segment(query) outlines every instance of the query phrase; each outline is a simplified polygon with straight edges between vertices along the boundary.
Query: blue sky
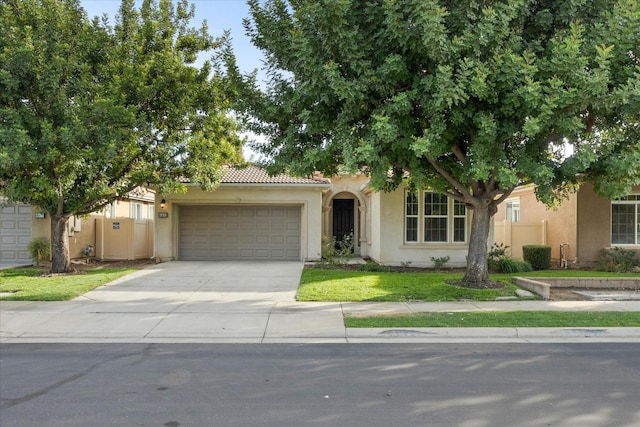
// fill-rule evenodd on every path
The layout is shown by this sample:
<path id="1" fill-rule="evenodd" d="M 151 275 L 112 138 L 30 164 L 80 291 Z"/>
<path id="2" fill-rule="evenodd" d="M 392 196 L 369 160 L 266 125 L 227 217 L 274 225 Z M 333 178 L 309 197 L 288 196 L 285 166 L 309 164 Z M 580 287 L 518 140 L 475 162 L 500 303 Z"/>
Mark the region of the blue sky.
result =
<path id="1" fill-rule="evenodd" d="M 196 15 L 191 23 L 193 27 L 199 28 L 203 20 L 207 20 L 209 31 L 212 36 L 221 36 L 224 30 L 230 30 L 234 49 L 238 65 L 242 71 L 249 72 L 261 67 L 261 53 L 254 47 L 246 36 L 241 20 L 249 15 L 249 9 L 245 0 L 189 0 L 195 7 Z M 81 0 L 82 7 L 86 10 L 89 17 L 100 16 L 106 13 L 110 17 L 110 22 L 114 23 L 114 18 L 121 3 L 121 0 Z"/>

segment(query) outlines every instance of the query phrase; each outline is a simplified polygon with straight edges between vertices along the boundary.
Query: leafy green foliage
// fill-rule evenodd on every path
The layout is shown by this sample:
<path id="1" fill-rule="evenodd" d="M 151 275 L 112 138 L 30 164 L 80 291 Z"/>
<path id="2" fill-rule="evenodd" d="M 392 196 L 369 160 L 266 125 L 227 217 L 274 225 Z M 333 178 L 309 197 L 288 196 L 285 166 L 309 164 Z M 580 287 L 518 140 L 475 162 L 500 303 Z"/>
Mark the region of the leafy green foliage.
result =
<path id="1" fill-rule="evenodd" d="M 502 243 L 497 244 L 495 242 L 488 253 L 488 268 L 494 271 L 499 271 L 499 261 L 507 257 L 507 249 L 510 248 Z"/>
<path id="2" fill-rule="evenodd" d="M 322 1 L 249 0 L 251 15 L 244 24 L 255 45 L 264 52 L 269 79 L 264 90 L 254 75 L 242 76 L 232 59 L 227 61 L 227 74 L 236 82 L 232 89 L 241 96 L 235 107 L 244 114 L 249 126 L 269 140 L 254 146 L 270 158 L 269 170 L 307 175 L 318 169 L 328 175 L 343 171 L 363 171 L 371 176 L 370 184 L 377 190 L 394 190 L 409 173 L 413 185 L 443 192 L 475 210 L 470 237 L 467 274 L 469 282 L 487 281 L 487 240 L 490 217 L 518 184 L 536 184 L 538 198 L 549 204 L 555 203 L 584 180 L 594 181 L 599 192 L 607 195 L 628 193 L 632 184 L 640 184 L 640 81 L 638 31 L 640 27 L 638 0 L 602 0 L 591 2 L 568 0 L 495 2 L 470 0 Z"/>
<path id="3" fill-rule="evenodd" d="M 378 262 L 369 261 L 364 264 L 360 264 L 356 267 L 358 271 L 373 272 L 392 272 L 394 269 L 394 267 L 377 263 Z"/>
<path id="4" fill-rule="evenodd" d="M 616 247 L 609 249 L 603 249 L 602 253 L 597 262 L 597 269 L 602 271 L 617 272 L 621 272 L 632 271 L 636 266 L 640 265 L 636 252 L 626 249 L 618 247 Z"/>
<path id="5" fill-rule="evenodd" d="M 524 245 L 522 248 L 524 260 L 528 262 L 534 270 L 546 270 L 550 268 L 551 264 L 551 247 L 544 245 Z"/>
<path id="6" fill-rule="evenodd" d="M 30 241 L 27 247 L 32 259 L 35 263 L 37 267 L 40 263 L 40 262 L 49 260 L 50 254 L 50 249 L 51 245 L 49 239 L 43 238 L 37 238 Z"/>
<path id="7" fill-rule="evenodd" d="M 93 212 L 142 185 L 158 185 L 163 192 L 184 188 L 180 180 L 188 179 L 204 188 L 213 188 L 219 179 L 220 164 L 240 161 L 241 139 L 236 135 L 237 125 L 228 113 L 230 101 L 223 93 L 221 75 L 212 76 L 209 61 L 198 68 L 193 64 L 200 53 L 223 48 L 225 39 L 216 40 L 207 34 L 207 28 L 195 29 L 187 25 L 195 13 L 186 1 L 144 0 L 139 10 L 134 9 L 134 0 L 123 0 L 114 26 L 97 18 L 90 21 L 76 0 L 7 0 L 0 3 L 0 173 L 0 191 L 11 200 L 34 204 L 51 215 L 53 232 L 53 265 L 58 267 L 60 258 L 68 258 L 64 235 L 68 217 Z"/>
<path id="8" fill-rule="evenodd" d="M 338 241 L 335 236 L 322 236 L 322 253 L 321 255 L 322 259 L 330 263 L 341 263 L 339 261 L 354 257 L 354 239 L 353 232 L 344 236 L 342 240 Z"/>
<path id="9" fill-rule="evenodd" d="M 450 258 L 449 256 L 446 256 L 442 257 L 430 257 L 430 259 L 434 265 L 435 270 L 440 270 L 444 268 L 447 263 L 449 262 Z"/>
<path id="10" fill-rule="evenodd" d="M 533 270 L 531 264 L 526 261 L 514 258 L 507 255 L 507 250 L 509 247 L 501 243 L 496 245 L 494 242 L 488 255 L 488 263 L 489 269 L 495 272 L 511 274 L 514 273 L 529 272 Z"/>
<path id="11" fill-rule="evenodd" d="M 504 257 L 499 260 L 497 264 L 497 269 L 500 273 L 515 274 L 513 273 L 529 272 L 533 270 L 532 266 L 529 262 L 515 258 L 508 257 Z"/>

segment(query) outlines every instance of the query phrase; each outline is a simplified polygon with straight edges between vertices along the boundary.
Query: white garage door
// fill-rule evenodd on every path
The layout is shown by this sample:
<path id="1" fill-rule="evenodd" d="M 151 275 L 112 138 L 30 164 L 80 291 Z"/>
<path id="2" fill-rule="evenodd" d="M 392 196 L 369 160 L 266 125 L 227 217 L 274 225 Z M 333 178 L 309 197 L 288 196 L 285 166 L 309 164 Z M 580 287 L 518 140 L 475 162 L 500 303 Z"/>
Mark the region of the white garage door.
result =
<path id="1" fill-rule="evenodd" d="M 301 220 L 301 207 L 275 206 L 181 206 L 179 222 L 179 259 L 185 260 L 300 260 Z"/>
<path id="2" fill-rule="evenodd" d="M 31 239 L 31 208 L 29 205 L 19 204 L 18 205 L 0 206 L 0 264 L 6 265 L 31 264 L 31 259 L 27 247 Z"/>

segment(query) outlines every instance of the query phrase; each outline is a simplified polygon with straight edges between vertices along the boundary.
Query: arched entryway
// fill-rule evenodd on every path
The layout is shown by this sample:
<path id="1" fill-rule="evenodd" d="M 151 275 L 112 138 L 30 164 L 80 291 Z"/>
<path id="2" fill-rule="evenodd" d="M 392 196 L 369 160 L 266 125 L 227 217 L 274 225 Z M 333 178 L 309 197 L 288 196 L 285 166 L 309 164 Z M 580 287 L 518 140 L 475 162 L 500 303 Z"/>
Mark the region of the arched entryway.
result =
<path id="1" fill-rule="evenodd" d="M 355 206 L 356 200 L 353 198 L 334 198 L 332 201 L 332 236 L 338 244 L 344 240 L 346 236 L 355 236 L 355 226 L 356 222 L 355 215 Z"/>
<path id="2" fill-rule="evenodd" d="M 341 242 L 345 237 L 349 235 L 353 236 L 354 248 L 355 254 L 361 255 L 361 245 L 368 241 L 366 223 L 366 200 L 361 193 L 350 189 L 344 189 L 325 194 L 323 204 L 323 214 L 324 219 L 323 230 L 323 234 L 329 238 L 333 237 L 337 242 Z"/>

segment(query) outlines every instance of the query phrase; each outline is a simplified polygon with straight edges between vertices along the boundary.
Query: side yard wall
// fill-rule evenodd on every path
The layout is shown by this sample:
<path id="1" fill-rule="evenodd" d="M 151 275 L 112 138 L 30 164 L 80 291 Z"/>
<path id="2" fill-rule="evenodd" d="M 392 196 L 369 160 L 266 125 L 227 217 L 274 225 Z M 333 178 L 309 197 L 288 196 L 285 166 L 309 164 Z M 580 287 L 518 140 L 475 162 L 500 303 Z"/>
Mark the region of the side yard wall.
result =
<path id="1" fill-rule="evenodd" d="M 578 195 L 572 193 L 558 208 L 549 208 L 536 199 L 533 186 L 521 189 L 517 189 L 508 200 L 499 205 L 498 211 L 494 217 L 497 232 L 500 223 L 506 220 L 506 202 L 510 200 L 520 200 L 520 223 L 511 223 L 515 227 L 512 231 L 511 250 L 512 256 L 522 258 L 522 245 L 527 244 L 545 244 L 551 247 L 552 262 L 559 264 L 560 260 L 560 246 L 565 244 L 565 258 L 569 264 L 579 259 L 577 252 L 578 248 L 577 233 L 577 209 Z M 526 236 L 533 231 L 527 229 L 526 224 L 536 224 L 546 230 L 543 235 L 539 235 L 536 240 Z M 496 243 L 508 243 L 502 238 L 496 233 Z M 522 231 L 517 229 L 524 226 Z"/>

